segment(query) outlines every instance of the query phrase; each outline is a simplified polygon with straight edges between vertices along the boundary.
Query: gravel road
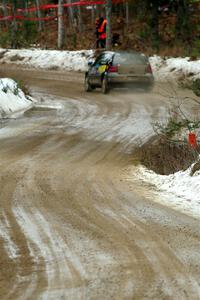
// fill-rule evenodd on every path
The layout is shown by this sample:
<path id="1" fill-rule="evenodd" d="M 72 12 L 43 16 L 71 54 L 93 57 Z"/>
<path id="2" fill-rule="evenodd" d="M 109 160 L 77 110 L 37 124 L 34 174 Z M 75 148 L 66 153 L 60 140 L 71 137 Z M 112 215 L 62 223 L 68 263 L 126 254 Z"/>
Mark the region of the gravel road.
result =
<path id="1" fill-rule="evenodd" d="M 145 93 L 140 89 L 130 92 L 125 90 L 113 91 L 108 95 L 103 95 L 98 91 L 86 94 L 83 90 L 83 75 L 79 73 L 65 73 L 53 71 L 41 71 L 2 66 L 1 71 L 4 76 L 25 80 L 29 86 L 33 96 L 39 100 L 38 106 L 15 120 L 10 120 L 0 131 L 0 296 L 1 300 L 83 300 L 124 300 L 151 299 L 155 300 L 184 299 L 195 300 L 200 299 L 200 221 L 154 202 L 151 187 L 128 182 L 124 179 L 126 170 L 133 162 L 135 148 L 149 139 L 153 133 L 151 123 L 156 120 L 165 120 L 169 103 L 164 94 L 166 87 L 157 87 L 150 93 Z"/>

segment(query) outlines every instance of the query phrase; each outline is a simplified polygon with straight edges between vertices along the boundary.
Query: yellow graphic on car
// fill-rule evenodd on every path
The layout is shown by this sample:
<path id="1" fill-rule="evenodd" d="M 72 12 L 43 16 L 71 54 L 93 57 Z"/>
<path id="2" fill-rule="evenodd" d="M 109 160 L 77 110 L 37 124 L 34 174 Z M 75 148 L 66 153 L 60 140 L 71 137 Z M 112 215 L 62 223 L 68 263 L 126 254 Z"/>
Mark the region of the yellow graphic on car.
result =
<path id="1" fill-rule="evenodd" d="M 102 73 L 106 71 L 107 67 L 107 65 L 101 65 L 100 67 L 99 65 L 98 72 L 101 73 Z"/>

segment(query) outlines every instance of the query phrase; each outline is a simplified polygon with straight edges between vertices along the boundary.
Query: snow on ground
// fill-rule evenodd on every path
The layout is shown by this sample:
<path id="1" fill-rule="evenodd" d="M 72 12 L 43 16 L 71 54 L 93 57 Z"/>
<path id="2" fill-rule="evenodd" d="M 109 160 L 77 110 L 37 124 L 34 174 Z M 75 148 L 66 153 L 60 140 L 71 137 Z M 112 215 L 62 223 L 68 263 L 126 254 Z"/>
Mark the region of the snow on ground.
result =
<path id="1" fill-rule="evenodd" d="M 7 50 L 3 49 L 0 49 L 0 63 L 12 63 L 22 65 L 33 68 L 38 68 L 45 69 L 83 71 L 87 70 L 87 64 L 88 60 L 93 54 L 93 50 L 69 51 L 48 50 L 34 49 L 19 49 L 15 50 L 11 49 Z M 189 77 L 192 78 L 200 78 L 200 60 L 190 61 L 190 57 L 180 58 L 162 58 L 158 56 L 154 55 L 150 59 L 154 75 L 156 80 L 160 81 L 173 80 L 179 78 Z"/>
<path id="2" fill-rule="evenodd" d="M 198 173 L 192 177 L 189 176 L 189 170 L 171 175 L 168 176 L 158 175 L 141 166 L 137 168 L 137 178 L 139 177 L 143 182 L 150 183 L 157 187 L 157 192 L 162 195 L 162 203 L 166 202 L 166 204 L 177 208 L 178 207 L 185 212 L 188 212 L 200 216 L 200 183 L 199 185 L 200 174 Z M 39 49 L 30 49 L 10 50 L 0 49 L 0 63 L 13 63 L 34 68 L 82 71 L 87 70 L 87 60 L 93 55 L 93 50 L 71 51 L 41 50 Z M 156 81 L 167 81 L 188 78 L 192 80 L 200 78 L 200 60 L 191 61 L 189 57 L 183 58 L 164 58 L 154 55 L 150 59 L 154 75 Z M 25 96 L 21 90 L 16 94 L 16 83 L 10 79 L 0 79 L 0 117 L 16 111 L 24 110 L 32 104 Z M 127 127 L 123 128 L 115 128 L 119 135 L 124 129 L 125 131 L 126 139 L 129 134 L 126 130 Z M 127 120 L 128 124 L 132 120 Z"/>
<path id="3" fill-rule="evenodd" d="M 141 165 L 136 167 L 131 167 L 129 174 L 128 181 L 140 181 L 140 184 L 149 186 L 155 195 L 154 199 L 155 201 L 181 211 L 186 214 L 191 215 L 194 217 L 200 217 L 200 171 L 196 172 L 191 178 L 190 173 L 192 166 L 185 171 L 181 171 L 170 175 L 159 175 Z"/>
<path id="4" fill-rule="evenodd" d="M 13 115 L 14 113 L 18 113 L 27 109 L 32 106 L 33 101 L 30 97 L 30 99 L 26 97 L 22 90 L 18 87 L 18 85 L 14 80 L 6 78 L 0 78 L 0 118 L 7 116 Z"/>
<path id="5" fill-rule="evenodd" d="M 33 68 L 50 69 L 55 70 L 57 69 L 62 70 L 85 71 L 87 68 L 87 64 L 88 58 L 92 55 L 93 51 L 92 50 L 70 51 L 47 50 L 33 49 L 26 49 L 10 50 L 0 49 L 0 63 L 11 63 L 18 64 L 26 66 Z"/>
<path id="6" fill-rule="evenodd" d="M 11 224 L 10 224 L 5 212 L 3 210 L 0 220 L 0 236 L 5 242 L 3 244 L 8 253 L 10 258 L 13 259 L 17 258 L 18 256 L 19 250 L 16 245 L 13 241 L 11 237 L 10 230 L 11 232 Z"/>
<path id="7" fill-rule="evenodd" d="M 200 60 L 190 61 L 190 57 L 182 58 L 162 58 L 158 56 L 154 56 L 150 57 L 150 61 L 153 71 L 155 78 L 155 80 L 159 81 L 174 80 L 188 78 L 195 80 L 194 79 L 200 78 Z"/>

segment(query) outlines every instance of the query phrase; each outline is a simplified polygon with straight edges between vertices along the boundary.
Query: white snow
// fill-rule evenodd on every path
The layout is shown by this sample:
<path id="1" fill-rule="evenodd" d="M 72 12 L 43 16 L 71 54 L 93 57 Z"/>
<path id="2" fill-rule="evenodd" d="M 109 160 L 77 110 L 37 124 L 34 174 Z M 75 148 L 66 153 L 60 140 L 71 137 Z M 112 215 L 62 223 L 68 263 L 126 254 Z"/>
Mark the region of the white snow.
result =
<path id="1" fill-rule="evenodd" d="M 12 63 L 29 67 L 33 68 L 63 70 L 83 71 L 87 70 L 87 63 L 89 58 L 93 56 L 93 50 L 69 51 L 48 50 L 34 49 L 16 49 L 18 50 L 11 49 L 7 50 L 0 48 L 0 63 Z M 189 76 L 190 79 L 195 78 L 200 78 L 200 60 L 191 61 L 189 57 L 181 58 L 168 58 L 166 57 L 162 58 L 159 56 L 155 55 L 151 57 L 150 56 L 150 60 L 155 78 L 155 80 L 161 81 L 165 81 L 172 80 Z"/>
<path id="2" fill-rule="evenodd" d="M 0 119 L 1 117 L 10 116 L 14 114 L 12 113 L 18 113 L 27 109 L 32 106 L 32 100 L 28 99 L 22 91 L 14 80 L 6 78 L 0 78 Z"/>
<path id="3" fill-rule="evenodd" d="M 185 171 L 181 171 L 170 175 L 159 175 L 141 165 L 136 167 L 131 167 L 130 172 L 130 176 L 127 180 L 134 181 L 140 181 L 140 185 L 149 185 L 148 189 L 156 195 L 150 198 L 155 200 L 155 201 L 174 208 L 186 214 L 191 215 L 194 217 L 200 217 L 200 171 L 196 172 L 193 176 L 190 176 L 190 173 L 192 166 Z"/>
<path id="4" fill-rule="evenodd" d="M 191 79 L 195 79 L 200 78 L 200 60 L 190 61 L 190 57 L 180 58 L 162 58 L 158 56 L 154 56 L 150 57 L 150 61 L 155 79 L 155 80 L 160 81 L 164 81 L 182 79 L 189 77 Z"/>
<path id="5" fill-rule="evenodd" d="M 169 176 L 164 176 L 158 175 L 140 166 L 132 172 L 137 172 L 137 177 L 144 182 L 148 182 L 155 185 L 158 195 L 162 195 L 162 202 L 174 207 L 178 207 L 185 212 L 200 216 L 200 183 L 199 185 L 200 174 L 196 174 L 192 177 L 189 176 L 190 169 L 184 172 L 179 172 Z M 87 68 L 87 61 L 93 54 L 93 50 L 71 51 L 43 50 L 39 49 L 30 49 L 10 50 L 0 49 L 1 58 L 0 63 L 13 63 L 18 64 L 32 68 L 68 70 L 79 71 L 85 71 Z M 99 135 L 99 139 L 112 140 L 113 136 L 118 137 L 118 139 L 128 143 L 139 138 L 138 133 L 138 128 L 140 128 L 140 134 L 143 139 L 151 135 L 151 128 L 145 111 L 136 111 L 137 117 L 131 113 L 128 118 L 123 120 L 119 125 L 118 122 L 119 117 L 117 113 L 109 118 L 105 116 L 98 115 L 97 107 L 91 105 L 90 109 L 94 112 L 94 118 L 82 118 L 71 120 L 71 130 L 79 128 L 89 129 L 90 135 L 94 135 L 92 129 L 99 128 L 99 124 L 103 124 L 102 131 Z M 188 78 L 192 80 L 200 78 L 200 60 L 191 61 L 189 57 L 181 58 L 164 58 L 154 55 L 150 59 L 154 75 L 156 81 L 175 81 L 181 78 Z M 10 114 L 14 112 L 24 110 L 32 104 L 25 96 L 21 90 L 16 96 L 16 83 L 10 79 L 0 79 L 0 117 Z M 80 102 L 75 104 L 80 104 L 77 110 L 83 110 L 79 115 L 84 116 L 85 107 L 83 109 Z M 141 134 L 141 124 L 144 129 Z M 111 132 L 108 128 L 112 128 Z"/>
<path id="6" fill-rule="evenodd" d="M 43 69 L 57 69 L 64 70 L 85 71 L 87 68 L 87 64 L 88 58 L 92 55 L 93 51 L 92 50 L 70 51 L 46 50 L 34 49 L 30 49 L 10 50 L 0 49 L 0 54 L 4 53 L 3 57 L 0 61 L 2 63 L 13 63 L 38 69 L 38 68 Z"/>
<path id="7" fill-rule="evenodd" d="M 11 237 L 11 234 L 12 228 L 8 220 L 6 213 L 3 210 L 2 214 L 2 218 L 0 218 L 0 237 L 2 241 L 2 243 L 4 247 L 7 251 L 8 254 L 11 259 L 15 259 L 17 258 L 19 254 L 19 250 L 17 246 L 14 242 Z"/>

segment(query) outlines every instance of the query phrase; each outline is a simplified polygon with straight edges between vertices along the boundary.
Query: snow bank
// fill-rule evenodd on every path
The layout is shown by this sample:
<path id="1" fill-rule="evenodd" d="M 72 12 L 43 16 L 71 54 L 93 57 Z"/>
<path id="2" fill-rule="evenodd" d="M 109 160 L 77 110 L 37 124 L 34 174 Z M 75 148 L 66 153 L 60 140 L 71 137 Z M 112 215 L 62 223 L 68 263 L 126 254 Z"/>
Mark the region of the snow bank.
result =
<path id="1" fill-rule="evenodd" d="M 190 175 L 191 167 L 185 171 L 181 171 L 167 176 L 163 175 L 159 175 L 155 173 L 140 165 L 140 166 L 132 168 L 130 172 L 130 178 L 127 180 L 133 181 L 138 180 L 146 185 L 149 184 L 152 188 L 152 184 L 154 186 L 153 190 L 157 196 L 154 200 L 168 206 L 172 207 L 185 213 L 191 215 L 195 217 L 200 217 L 200 171 L 195 173 L 192 177 Z"/>
<path id="2" fill-rule="evenodd" d="M 155 80 L 161 81 L 165 81 L 169 80 L 189 78 L 194 80 L 195 79 L 200 78 L 200 60 L 192 61 L 191 62 L 189 57 L 183 58 L 162 58 L 158 56 L 152 56 L 151 58 L 150 56 L 150 61 L 153 71 L 155 78 Z"/>
<path id="3" fill-rule="evenodd" d="M 85 71 L 87 68 L 87 64 L 88 58 L 92 55 L 93 51 L 92 50 L 72 51 L 45 50 L 35 49 L 30 49 L 10 50 L 0 49 L 0 63 L 15 63 L 15 64 L 28 66 L 32 68 L 53 69 L 81 71 Z"/>
<path id="4" fill-rule="evenodd" d="M 94 54 L 93 50 L 69 51 L 48 50 L 34 49 L 30 49 L 10 50 L 0 49 L 0 63 L 13 63 L 26 66 L 33 68 L 50 69 L 68 70 L 79 71 L 83 71 L 87 70 L 87 65 L 88 59 Z M 158 56 L 154 55 L 150 59 L 154 75 L 156 80 L 161 81 L 165 81 L 188 77 L 193 78 L 200 78 L 200 60 L 190 61 L 190 57 L 182 58 L 162 58 Z"/>
<path id="5" fill-rule="evenodd" d="M 28 99 L 22 91 L 18 86 L 16 82 L 11 79 L 6 78 L 2 78 L 1 80 L 0 78 L 0 118 L 10 115 L 17 112 L 26 110 L 27 109 L 32 106 L 32 100 Z"/>

